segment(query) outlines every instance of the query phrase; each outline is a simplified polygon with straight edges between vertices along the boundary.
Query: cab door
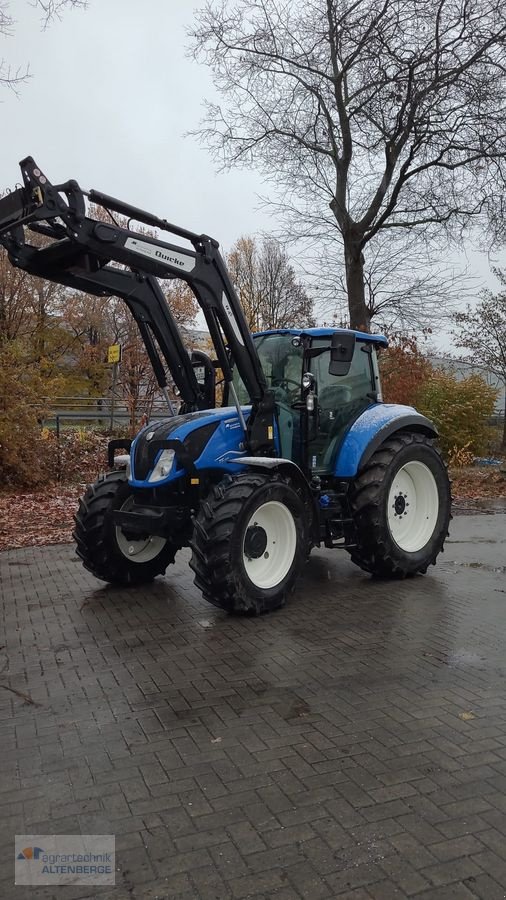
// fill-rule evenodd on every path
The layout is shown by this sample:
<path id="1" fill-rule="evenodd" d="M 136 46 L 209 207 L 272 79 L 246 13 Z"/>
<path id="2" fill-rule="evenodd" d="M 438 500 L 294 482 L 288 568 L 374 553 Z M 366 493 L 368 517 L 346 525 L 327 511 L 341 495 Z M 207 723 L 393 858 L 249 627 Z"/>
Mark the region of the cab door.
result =
<path id="1" fill-rule="evenodd" d="M 316 381 L 318 411 L 316 435 L 310 439 L 308 447 L 309 457 L 309 469 L 315 474 L 326 474 L 332 471 L 333 463 L 345 433 L 354 420 L 377 399 L 374 390 L 376 386 L 372 363 L 372 345 L 366 342 L 357 340 L 350 368 L 346 375 L 333 375 L 329 372 L 330 358 L 330 348 L 319 355 L 314 356 L 310 361 L 311 369 Z M 329 345 L 329 338 L 317 338 L 312 341 L 312 349 Z"/>
<path id="2" fill-rule="evenodd" d="M 300 338 L 295 333 L 285 332 L 271 332 L 255 336 L 254 341 L 269 390 L 273 391 L 276 407 L 276 419 L 278 438 L 278 451 L 281 456 L 302 465 L 303 448 L 301 418 L 302 412 L 301 391 L 304 351 Z M 241 403 L 251 402 L 235 366 L 233 372 L 233 379 L 236 392 Z"/>
<path id="3" fill-rule="evenodd" d="M 280 455 L 297 463 L 301 463 L 301 415 L 300 408 L 303 350 L 300 342 L 290 334 L 267 335 L 259 353 L 269 386 L 273 391 L 275 396 L 280 450 Z M 257 339 L 257 345 L 261 339 Z"/>

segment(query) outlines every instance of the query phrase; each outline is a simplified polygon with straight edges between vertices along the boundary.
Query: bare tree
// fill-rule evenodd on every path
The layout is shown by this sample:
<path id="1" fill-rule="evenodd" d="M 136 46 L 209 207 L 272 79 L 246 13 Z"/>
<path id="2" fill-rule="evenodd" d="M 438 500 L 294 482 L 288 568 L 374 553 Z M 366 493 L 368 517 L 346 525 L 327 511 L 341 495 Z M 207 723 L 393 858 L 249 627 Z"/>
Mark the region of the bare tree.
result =
<path id="1" fill-rule="evenodd" d="M 32 5 L 42 13 L 42 26 L 46 29 L 54 18 L 59 18 L 66 8 L 79 8 L 83 9 L 87 7 L 87 0 L 36 0 Z M 18 87 L 30 77 L 28 64 L 12 65 L 6 58 L 0 58 L 0 86 L 9 88 L 17 92 Z M 13 37 L 15 29 L 15 21 L 10 13 L 11 5 L 8 0 L 0 0 L 0 37 Z"/>
<path id="2" fill-rule="evenodd" d="M 58 314 L 59 308 L 64 292 L 62 286 L 48 281 L 15 268 L 9 263 L 6 250 L 0 249 L 0 344 L 5 345 L 16 340 L 22 343 L 26 352 L 26 362 L 30 365 L 39 365 L 44 359 L 47 371 L 60 360 L 68 350 L 70 345 L 69 336 L 61 329 Z M 39 240 L 37 235 L 34 240 Z"/>
<path id="3" fill-rule="evenodd" d="M 224 105 L 209 103 L 206 121 L 198 133 L 227 166 L 257 164 L 275 187 L 277 208 L 287 215 L 295 236 L 316 240 L 334 230 L 342 241 L 351 327 L 369 330 L 370 320 L 365 291 L 364 264 L 366 247 L 381 230 L 464 228 L 484 214 L 505 181 L 505 70 L 506 7 L 495 0 L 236 0 L 211 0 L 199 13 L 193 39 L 194 53 L 211 67 L 217 88 L 225 98 Z"/>
<path id="4" fill-rule="evenodd" d="M 227 255 L 226 259 L 231 278 L 238 294 L 250 331 L 257 331 L 260 327 L 260 315 L 259 310 L 261 301 L 258 280 L 257 253 L 257 246 L 254 238 L 243 236 L 237 240 L 232 249 Z"/>
<path id="5" fill-rule="evenodd" d="M 468 306 L 466 311 L 457 313 L 455 319 L 457 326 L 457 332 L 455 336 L 457 346 L 469 351 L 466 358 L 470 362 L 487 368 L 500 379 L 506 388 L 506 274 L 496 269 L 494 272 L 501 282 L 503 289 L 495 295 L 489 290 L 482 291 L 481 300 L 474 309 Z M 502 447 L 506 450 L 506 403 L 505 405 Z"/>
<path id="6" fill-rule="evenodd" d="M 313 317 L 313 303 L 305 287 L 298 277 L 293 267 L 290 263 L 287 253 L 276 240 L 269 238 L 263 241 L 259 255 L 259 276 L 261 295 L 262 326 L 267 329 L 285 328 L 290 326 L 309 327 L 315 324 Z"/>
<path id="7" fill-rule="evenodd" d="M 29 72 L 28 67 L 19 66 L 14 68 L 3 56 L 0 60 L 0 86 L 7 87 L 16 90 L 17 86 L 29 77 Z M 7 0 L 1 0 L 0 5 L 0 36 L 4 38 L 12 37 L 14 28 L 14 21 L 9 11 L 9 5 Z"/>
<path id="8" fill-rule="evenodd" d="M 88 0 L 35 0 L 35 7 L 41 11 L 43 16 L 42 22 L 43 27 L 47 27 L 55 18 L 59 19 L 64 11 L 69 8 L 86 9 L 88 5 Z"/>
<path id="9" fill-rule="evenodd" d="M 289 257 L 278 241 L 272 238 L 265 238 L 260 244 L 252 237 L 242 237 L 236 243 L 227 257 L 227 263 L 251 331 L 292 326 L 306 327 L 314 325 L 312 301 L 290 262 Z"/>
<path id="10" fill-rule="evenodd" d="M 419 240 L 415 231 L 400 236 L 381 230 L 369 244 L 364 266 L 364 293 L 368 317 L 374 328 L 391 334 L 433 330 L 451 322 L 458 306 L 475 296 L 477 279 L 465 269 L 456 271 L 455 266 L 447 263 L 447 256 L 439 246 Z M 332 244 L 323 241 L 325 249 L 319 252 L 310 271 L 318 287 L 319 308 L 328 317 L 343 324 L 349 324 L 346 277 L 344 267 L 340 262 L 341 247 L 335 240 Z"/>
<path id="11" fill-rule="evenodd" d="M 67 292 L 61 305 L 61 320 L 72 339 L 73 371 L 84 379 L 89 391 L 96 395 L 102 393 L 111 373 L 106 362 L 108 345 L 118 343 L 123 347 L 117 387 L 117 392 L 130 411 L 131 426 L 135 426 L 141 408 L 145 412 L 153 403 L 159 392 L 154 372 L 137 326 L 123 300 L 115 297 L 98 297 L 86 294 Z M 198 306 L 187 284 L 178 280 L 163 282 L 164 293 L 171 311 L 182 329 L 192 327 Z"/>

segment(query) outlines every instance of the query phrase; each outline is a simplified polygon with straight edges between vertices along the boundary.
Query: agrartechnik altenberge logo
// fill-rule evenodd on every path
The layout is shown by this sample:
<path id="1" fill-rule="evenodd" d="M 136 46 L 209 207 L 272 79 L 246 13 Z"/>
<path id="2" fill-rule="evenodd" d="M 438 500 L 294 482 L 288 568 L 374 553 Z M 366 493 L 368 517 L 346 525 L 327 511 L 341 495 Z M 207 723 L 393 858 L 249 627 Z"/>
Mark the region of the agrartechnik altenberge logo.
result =
<path id="1" fill-rule="evenodd" d="M 15 883 L 35 885 L 48 884 L 106 884 L 113 885 L 115 881 L 115 835 L 17 835 L 15 841 Z"/>

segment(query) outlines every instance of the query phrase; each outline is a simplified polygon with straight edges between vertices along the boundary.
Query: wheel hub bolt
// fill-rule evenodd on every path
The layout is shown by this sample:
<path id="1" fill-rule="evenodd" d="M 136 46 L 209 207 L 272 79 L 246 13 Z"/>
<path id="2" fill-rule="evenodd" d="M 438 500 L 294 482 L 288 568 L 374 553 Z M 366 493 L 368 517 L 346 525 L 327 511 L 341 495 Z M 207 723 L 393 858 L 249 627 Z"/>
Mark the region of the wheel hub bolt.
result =
<path id="1" fill-rule="evenodd" d="M 395 511 L 395 515 L 402 516 L 405 512 L 406 503 L 405 498 L 406 495 L 400 493 L 395 497 L 395 501 L 393 507 Z"/>
<path id="2" fill-rule="evenodd" d="M 245 537 L 244 546 L 244 552 L 248 559 L 259 559 L 265 553 L 268 542 L 266 533 L 264 529 L 256 523 L 252 526 L 248 527 Z"/>

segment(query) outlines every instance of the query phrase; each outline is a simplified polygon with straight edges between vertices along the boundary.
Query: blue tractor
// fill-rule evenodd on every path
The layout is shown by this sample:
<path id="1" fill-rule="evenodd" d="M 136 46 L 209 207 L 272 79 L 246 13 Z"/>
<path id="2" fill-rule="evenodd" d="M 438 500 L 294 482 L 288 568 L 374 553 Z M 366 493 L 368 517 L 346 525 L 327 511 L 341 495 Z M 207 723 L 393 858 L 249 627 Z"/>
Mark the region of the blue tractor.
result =
<path id="1" fill-rule="evenodd" d="M 168 402 L 168 417 L 145 426 L 133 441 L 112 441 L 109 445 L 109 470 L 87 489 L 75 517 L 76 550 L 87 570 L 108 583 L 136 586 L 164 573 L 182 547 L 190 546 L 195 582 L 206 600 L 228 611 L 258 614 L 282 607 L 313 547 L 343 548 L 360 568 L 375 576 L 403 578 L 425 572 L 442 551 L 451 515 L 450 483 L 437 446 L 435 426 L 411 407 L 382 403 L 376 351 L 388 343 L 383 336 L 330 328 L 282 329 L 251 335 L 216 240 L 190 232 L 97 191 L 84 192 L 74 180 L 53 186 L 30 157 L 20 163 L 24 185 L 0 200 L 0 239 L 14 266 L 89 294 L 121 296 L 136 320 L 159 385 Z M 183 279 L 193 291 L 204 313 L 216 358 L 201 351 L 188 352 L 158 281 L 169 278 Z M 130 226 L 134 222 L 183 238 L 187 246 L 174 245 Z M 108 212 L 111 222 L 88 216 L 85 197 Z M 178 410 L 168 394 L 168 374 L 180 398 Z M 114 213 L 129 218 L 125 228 L 114 219 Z M 45 238 L 29 244 L 30 230 Z M 219 407 L 216 390 L 218 373 L 222 379 Z"/>

